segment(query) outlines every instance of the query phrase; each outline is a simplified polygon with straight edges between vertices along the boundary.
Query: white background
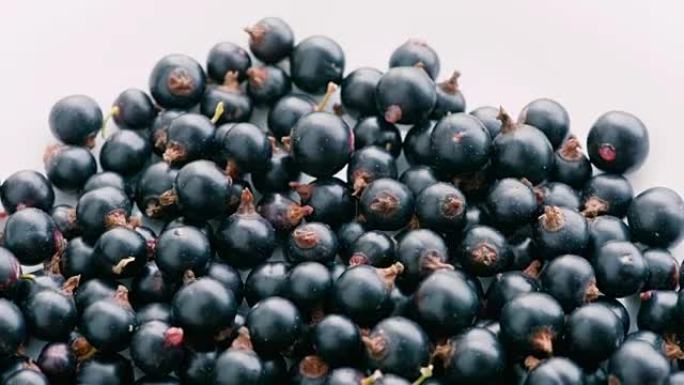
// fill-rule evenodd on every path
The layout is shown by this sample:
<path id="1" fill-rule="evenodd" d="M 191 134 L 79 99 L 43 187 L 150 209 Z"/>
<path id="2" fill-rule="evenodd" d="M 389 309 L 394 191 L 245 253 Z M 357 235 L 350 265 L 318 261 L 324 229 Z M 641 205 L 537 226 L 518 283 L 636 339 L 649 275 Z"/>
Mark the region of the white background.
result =
<path id="1" fill-rule="evenodd" d="M 684 7 L 680 1 L 575 0 L 567 2 L 536 0 L 496 1 L 284 1 L 168 1 L 34 1 L 4 0 L 0 9 L 0 175 L 2 179 L 21 167 L 41 169 L 42 148 L 52 142 L 46 121 L 51 104 L 64 95 L 78 93 L 92 95 L 103 107 L 108 106 L 120 91 L 128 87 L 147 88 L 147 77 L 155 62 L 168 52 L 186 53 L 204 63 L 208 50 L 219 40 L 246 44 L 247 38 L 241 29 L 265 16 L 280 16 L 292 25 L 298 40 L 313 34 L 326 34 L 339 42 L 346 52 L 347 72 L 362 65 L 385 69 L 391 51 L 409 38 L 423 38 L 441 54 L 443 79 L 455 68 L 463 73 L 461 84 L 470 109 L 483 104 L 502 105 L 514 114 L 531 99 L 544 96 L 559 100 L 570 112 L 573 130 L 583 141 L 591 124 L 600 114 L 611 109 L 624 109 L 640 117 L 651 130 L 651 155 L 643 168 L 630 176 L 638 192 L 651 185 L 666 185 L 684 194 L 683 154 L 684 130 L 684 25 L 681 21 Z"/>

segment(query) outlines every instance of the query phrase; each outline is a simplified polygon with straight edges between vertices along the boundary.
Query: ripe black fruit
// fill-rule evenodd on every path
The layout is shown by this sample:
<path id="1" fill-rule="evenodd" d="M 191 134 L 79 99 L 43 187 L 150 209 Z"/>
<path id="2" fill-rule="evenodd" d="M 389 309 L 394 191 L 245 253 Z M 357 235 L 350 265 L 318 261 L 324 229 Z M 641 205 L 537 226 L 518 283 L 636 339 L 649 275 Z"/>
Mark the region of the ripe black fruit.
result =
<path id="1" fill-rule="evenodd" d="M 394 67 L 383 74 L 377 85 L 375 96 L 378 113 L 389 123 L 416 124 L 426 119 L 432 111 L 436 103 L 437 96 L 434 83 L 423 69 L 412 67 Z"/>
<path id="2" fill-rule="evenodd" d="M 620 174 L 633 171 L 642 165 L 649 152 L 649 137 L 646 126 L 636 117 L 628 113 L 619 111 L 612 111 L 604 114 L 597 120 L 591 128 L 587 140 L 587 149 L 592 163 L 598 168 L 609 173 Z"/>

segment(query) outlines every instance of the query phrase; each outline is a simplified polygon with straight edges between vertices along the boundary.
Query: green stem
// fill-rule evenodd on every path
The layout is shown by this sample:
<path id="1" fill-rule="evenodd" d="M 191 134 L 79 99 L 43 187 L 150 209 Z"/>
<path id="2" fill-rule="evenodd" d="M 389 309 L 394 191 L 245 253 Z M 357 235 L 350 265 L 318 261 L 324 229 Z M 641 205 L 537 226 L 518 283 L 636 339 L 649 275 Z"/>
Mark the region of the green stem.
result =
<path id="1" fill-rule="evenodd" d="M 111 118 L 119 114 L 121 109 L 117 106 L 112 106 L 111 110 L 109 112 L 105 117 L 102 124 L 101 130 L 101 134 L 102 138 L 106 138 L 106 128 Z"/>
<path id="2" fill-rule="evenodd" d="M 216 106 L 214 114 L 212 118 L 211 119 L 212 124 L 216 124 L 223 114 L 225 110 L 223 101 L 220 101 Z"/>
<path id="3" fill-rule="evenodd" d="M 425 381 L 431 377 L 432 377 L 433 373 L 433 365 L 429 365 L 426 367 L 421 368 L 420 373 L 421 373 L 420 377 L 413 382 L 412 385 L 420 385 Z"/>

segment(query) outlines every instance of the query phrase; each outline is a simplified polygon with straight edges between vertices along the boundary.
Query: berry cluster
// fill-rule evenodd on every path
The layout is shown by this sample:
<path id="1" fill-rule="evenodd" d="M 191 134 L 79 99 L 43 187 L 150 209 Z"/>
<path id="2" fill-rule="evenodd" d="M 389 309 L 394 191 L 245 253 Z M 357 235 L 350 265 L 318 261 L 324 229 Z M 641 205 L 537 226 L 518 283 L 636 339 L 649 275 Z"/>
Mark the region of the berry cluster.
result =
<path id="1" fill-rule="evenodd" d="M 675 191 L 659 186 L 636 194 L 623 174 L 637 169 L 649 154 L 647 127 L 629 112 L 611 111 L 600 117 L 590 130 L 584 155 L 564 107 L 551 99 L 538 99 L 525 106 L 516 122 L 503 108 L 483 107 L 467 112 L 457 73 L 439 83 L 440 57 L 426 42 L 410 40 L 393 51 L 386 72 L 364 67 L 345 74 L 345 53 L 335 41 L 319 35 L 296 42 L 291 28 L 279 18 L 266 18 L 247 29 L 250 53 L 233 43 L 219 43 L 210 50 L 205 68 L 188 56 L 176 54 L 161 58 L 150 74 L 149 93 L 131 88 L 117 96 L 107 117 L 90 97 L 78 95 L 59 99 L 49 114 L 49 127 L 60 143 L 45 150 L 45 175 L 25 169 L 6 178 L 0 189 L 6 218 L 0 253 L 0 385 L 174 385 L 477 385 L 641 385 L 684 384 L 684 374 L 676 372 L 684 359 L 684 292 L 679 292 L 679 265 L 669 251 L 684 235 L 684 201 Z M 634 329 L 620 298 L 635 295 L 642 300 Z M 46 341 L 37 357 L 28 357 L 27 341 Z M 268 109 L 267 126 L 253 124 L 256 108 Z M 55 188 L 76 200 L 55 205 Z M 90 152 L 102 134 L 99 162 Z M 105 132 L 110 118 L 118 129 Z M 338 89 L 341 103 L 332 105 Z"/>

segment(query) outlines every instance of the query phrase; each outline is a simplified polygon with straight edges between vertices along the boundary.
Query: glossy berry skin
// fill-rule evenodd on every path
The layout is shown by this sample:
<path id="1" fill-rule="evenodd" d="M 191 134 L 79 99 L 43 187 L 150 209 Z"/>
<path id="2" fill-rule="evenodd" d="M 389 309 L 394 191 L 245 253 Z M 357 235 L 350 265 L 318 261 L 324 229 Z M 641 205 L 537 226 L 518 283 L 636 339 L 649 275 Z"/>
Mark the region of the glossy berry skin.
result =
<path id="1" fill-rule="evenodd" d="M 560 146 L 556 151 L 554 155 L 554 160 L 552 170 L 548 179 L 559 182 L 564 183 L 576 189 L 581 189 L 591 177 L 593 173 L 592 166 L 588 158 L 580 149 L 580 141 L 575 137 L 570 135 Z"/>
<path id="2" fill-rule="evenodd" d="M 317 262 L 303 262 L 293 267 L 289 272 L 285 289 L 286 297 L 290 300 L 305 314 L 310 314 L 321 311 L 326 304 L 332 285 L 332 279 L 330 271 L 325 265 Z"/>
<path id="3" fill-rule="evenodd" d="M 283 70 L 276 66 L 255 66 L 247 70 L 248 80 L 247 87 L 247 91 L 252 100 L 257 104 L 270 105 L 282 97 L 290 92 L 292 87 L 290 79 Z"/>
<path id="4" fill-rule="evenodd" d="M 217 352 L 212 350 L 206 351 L 195 351 L 187 350 L 184 361 L 181 367 L 177 372 L 178 376 L 182 379 L 183 383 L 189 385 L 200 385 L 213 382 Z"/>
<path id="5" fill-rule="evenodd" d="M 197 104 L 200 100 L 206 85 L 206 76 L 200 64 L 190 57 L 182 54 L 172 54 L 164 57 L 157 62 L 150 75 L 149 82 L 149 87 L 153 98 L 160 106 L 166 109 L 187 109 Z"/>
<path id="6" fill-rule="evenodd" d="M 322 319 L 314 328 L 313 345 L 318 355 L 326 362 L 334 367 L 357 364 L 362 351 L 361 336 L 359 329 L 349 318 L 341 315 L 331 314 Z"/>
<path id="7" fill-rule="evenodd" d="M 231 266 L 218 260 L 213 260 L 209 265 L 207 272 L 207 276 L 216 280 L 232 292 L 237 302 L 241 304 L 243 297 L 243 284 L 242 279 L 238 271 Z"/>
<path id="8" fill-rule="evenodd" d="M 608 215 L 604 215 L 593 218 L 588 221 L 589 238 L 588 251 L 593 256 L 605 244 L 610 241 L 629 241 L 630 237 L 629 228 L 623 221 L 616 217 Z"/>
<path id="9" fill-rule="evenodd" d="M 49 126 L 52 133 L 57 139 L 66 144 L 93 147 L 95 135 L 100 131 L 103 121 L 103 116 L 100 108 L 95 100 L 85 95 L 71 95 L 61 99 L 54 104 L 49 115 Z"/>
<path id="10" fill-rule="evenodd" d="M 598 168 L 608 173 L 621 174 L 636 170 L 643 164 L 649 152 L 649 137 L 646 126 L 639 118 L 626 112 L 618 111 L 611 111 L 602 115 L 592 126 L 587 137 L 587 149 L 591 162 Z"/>
<path id="11" fill-rule="evenodd" d="M 52 219 L 64 238 L 70 240 L 80 235 L 81 231 L 76 221 L 76 211 L 72 206 L 64 204 L 59 205 L 55 205 L 50 212 Z"/>
<path id="12" fill-rule="evenodd" d="M 454 268 L 447 263 L 449 256 L 447 247 L 443 240 L 438 234 L 426 229 L 418 229 L 407 232 L 399 238 L 396 248 L 396 260 L 403 264 L 404 270 L 398 280 L 398 285 L 403 288 L 412 292 L 423 278 L 436 271 L 443 270 L 450 270 Z"/>
<path id="13" fill-rule="evenodd" d="M 485 127 L 477 118 L 465 113 L 454 113 L 440 119 L 433 129 L 430 139 L 431 147 L 434 152 L 435 166 L 446 173 L 453 175 L 470 173 L 480 170 L 489 161 L 492 141 Z"/>
<path id="14" fill-rule="evenodd" d="M 34 207 L 47 212 L 51 209 L 54 202 L 54 191 L 50 183 L 46 177 L 36 171 L 30 170 L 22 170 L 10 175 L 2 184 L 0 188 L 0 197 L 2 201 L 3 208 L 10 214 L 21 208 L 30 207 Z"/>
<path id="15" fill-rule="evenodd" d="M 487 226 L 475 226 L 466 230 L 458 250 L 457 255 L 459 261 L 466 271 L 468 271 L 478 276 L 491 276 L 508 268 L 513 261 L 513 253 L 508 243 L 503 235 L 495 229 Z"/>
<path id="16" fill-rule="evenodd" d="M 562 254 L 577 254 L 582 255 L 586 249 L 589 241 L 589 233 L 586 218 L 574 210 L 555 206 L 544 206 L 544 212 L 538 219 L 536 224 L 534 241 L 536 250 L 541 257 L 549 259 Z"/>
<path id="17" fill-rule="evenodd" d="M 49 380 L 50 384 L 61 385 L 66 385 L 73 384 L 75 379 L 77 366 L 77 359 L 71 347 L 69 344 L 56 342 L 58 343 L 48 343 L 42 349 L 36 361 L 40 370 Z"/>
<path id="18" fill-rule="evenodd" d="M 214 148 L 214 139 L 215 127 L 208 118 L 200 114 L 186 113 L 174 119 L 170 124 L 167 130 L 166 139 L 166 148 L 163 155 L 164 161 L 176 165 L 181 165 L 194 160 L 207 158 Z"/>
<path id="19" fill-rule="evenodd" d="M 229 178 L 212 162 L 203 160 L 198 160 L 185 165 L 178 173 L 175 180 L 174 188 L 177 195 L 177 200 L 181 213 L 188 219 L 192 221 L 204 221 L 215 217 L 227 211 L 231 193 L 230 189 L 231 183 Z"/>
<path id="20" fill-rule="evenodd" d="M 275 354 L 284 351 L 292 345 L 299 336 L 302 329 L 302 321 L 300 313 L 293 303 L 281 297 L 271 297 L 261 301 L 252 307 L 247 316 L 246 323 L 249 330 L 252 343 L 256 352 L 266 356 Z"/>
<path id="21" fill-rule="evenodd" d="M 670 367 L 666 358 L 658 351 L 646 342 L 638 341 L 627 341 L 612 355 L 608 363 L 608 369 L 607 369 L 609 381 L 623 385 L 661 384 L 667 378 L 670 373 Z"/>
<path id="22" fill-rule="evenodd" d="M 441 270 L 430 275 L 422 281 L 416 290 L 413 300 L 418 321 L 427 333 L 436 338 L 441 338 L 453 335 L 472 325 L 480 309 L 480 298 L 461 275 L 448 270 Z"/>
<path id="23" fill-rule="evenodd" d="M 663 384 L 666 385 L 679 385 L 684 384 L 684 374 L 682 373 L 674 373 L 669 376 L 668 377 Z"/>
<path id="24" fill-rule="evenodd" d="M 466 212 L 467 208 L 465 196 L 457 188 L 450 184 L 446 183 L 437 183 L 427 187 L 417 195 L 415 207 L 417 217 L 421 227 L 444 233 L 458 233 L 466 226 Z"/>
<path id="25" fill-rule="evenodd" d="M 352 186 L 355 196 L 359 196 L 368 184 L 378 179 L 385 178 L 396 179 L 398 175 L 396 162 L 394 157 L 386 151 L 376 146 L 370 146 L 359 149 L 353 153 L 347 167 L 347 180 Z"/>
<path id="26" fill-rule="evenodd" d="M 551 358 L 542 362 L 541 364 L 531 371 L 525 380 L 524 385 L 541 385 L 554 383 L 561 385 L 584 385 L 583 373 L 581 369 L 572 361 L 565 358 Z"/>
<path id="27" fill-rule="evenodd" d="M 593 368 L 606 359 L 620 346 L 625 335 L 621 320 L 608 308 L 601 304 L 587 304 L 574 311 L 567 320 L 564 338 L 568 351 L 569 357 L 584 367 Z"/>
<path id="28" fill-rule="evenodd" d="M 404 171 L 400 176 L 399 181 L 407 186 L 412 191 L 415 196 L 417 196 L 426 188 L 434 184 L 438 183 L 438 179 L 434 171 L 429 166 L 412 166 Z"/>
<path id="29" fill-rule="evenodd" d="M 371 116 L 376 114 L 375 97 L 375 89 L 379 80 L 383 73 L 375 68 L 363 67 L 355 70 L 348 74 L 341 83 L 341 91 L 340 96 L 342 104 L 347 112 L 354 116 L 361 117 Z"/>
<path id="30" fill-rule="evenodd" d="M 220 257 L 233 266 L 239 268 L 252 268 L 265 261 L 270 257 L 276 246 L 276 236 L 274 228 L 269 222 L 255 211 L 252 194 L 247 189 L 242 192 L 241 204 L 236 213 L 222 221 L 217 231 L 217 251 Z"/>
<path id="31" fill-rule="evenodd" d="M 624 217 L 632 200 L 634 194 L 633 189 L 629 181 L 621 175 L 601 174 L 593 177 L 587 182 L 582 191 L 582 211 L 587 217 L 591 217 L 608 214 L 618 217 Z"/>
<path id="32" fill-rule="evenodd" d="M 495 138 L 501 130 L 501 121 L 497 118 L 499 113 L 499 109 L 495 107 L 489 106 L 483 106 L 472 110 L 469 114 L 474 116 L 481 121 L 486 128 L 489 133 L 491 138 Z"/>
<path id="33" fill-rule="evenodd" d="M 566 137 L 569 131 L 570 121 L 568 113 L 563 106 L 554 100 L 546 98 L 541 98 L 528 103 L 521 111 L 519 120 L 523 123 L 537 128 L 544 133 L 553 147 L 555 148 L 559 147 Z"/>
<path id="34" fill-rule="evenodd" d="M 211 258 L 213 254 L 209 240 L 200 230 L 192 226 L 183 226 L 164 231 L 159 237 L 156 243 L 156 256 L 155 260 L 160 269 L 166 276 L 177 279 L 181 278 L 185 272 L 189 270 L 198 275 L 202 275 L 207 269 Z"/>
<path id="35" fill-rule="evenodd" d="M 363 339 L 369 358 L 371 368 L 379 369 L 384 373 L 393 373 L 408 378 L 416 378 L 419 374 L 419 369 L 427 364 L 429 356 L 428 347 L 429 343 L 425 332 L 414 322 L 402 317 L 389 317 L 378 323 L 371 331 L 369 336 Z"/>
<path id="36" fill-rule="evenodd" d="M 377 111 L 388 123 L 415 124 L 426 119 L 432 111 L 436 103 L 437 96 L 434 83 L 423 69 L 412 67 L 395 67 L 384 73 L 377 84 L 375 96 Z"/>
<path id="37" fill-rule="evenodd" d="M 169 376 L 158 377 L 154 376 L 147 376 L 140 378 L 136 381 L 134 385 L 181 385 L 181 382 L 177 378 Z"/>
<path id="38" fill-rule="evenodd" d="M 361 213 L 364 215 L 367 226 L 372 229 L 385 230 L 398 230 L 407 225 L 413 214 L 414 210 L 415 199 L 412 192 L 404 185 L 392 179 L 382 178 L 373 182 L 365 189 L 360 198 L 359 204 Z"/>
<path id="39" fill-rule="evenodd" d="M 218 385 L 258 384 L 260 384 L 263 376 L 263 363 L 257 354 L 250 350 L 231 348 L 220 354 L 216 359 L 213 379 L 210 383 Z"/>
<path id="40" fill-rule="evenodd" d="M 75 292 L 74 297 L 79 312 L 82 313 L 87 307 L 96 302 L 102 300 L 107 300 L 114 297 L 117 291 L 117 285 L 115 281 L 111 280 L 103 280 L 98 278 L 94 278 L 81 283 Z"/>
<path id="41" fill-rule="evenodd" d="M 337 228 L 336 233 L 338 241 L 338 253 L 343 260 L 349 259 L 353 253 L 350 250 L 355 241 L 362 235 L 366 233 L 364 226 L 359 221 L 354 220 L 349 222 L 344 223 Z"/>
<path id="42" fill-rule="evenodd" d="M 28 298 L 24 306 L 24 313 L 31 335 L 37 338 L 48 341 L 65 341 L 77 323 L 78 314 L 72 293 L 68 291 L 61 292 L 56 290 L 45 289 L 39 291 Z"/>
<path id="43" fill-rule="evenodd" d="M 277 234 L 282 237 L 288 237 L 292 230 L 299 225 L 306 216 L 311 214 L 312 210 L 310 206 L 305 205 L 301 205 L 283 193 L 266 193 L 260 200 L 256 208 L 257 212 L 273 226 Z"/>
<path id="44" fill-rule="evenodd" d="M 0 297 L 5 297 L 10 291 L 12 287 L 22 274 L 22 270 L 20 262 L 14 255 L 14 254 L 4 247 L 0 247 Z"/>
<path id="45" fill-rule="evenodd" d="M 348 268 L 333 284 L 333 300 L 336 308 L 359 325 L 371 325 L 384 317 L 389 309 L 391 292 L 394 285 L 394 280 L 398 272 L 392 267 L 380 269 L 367 265 L 358 265 Z"/>
<path id="46" fill-rule="evenodd" d="M 112 117 L 117 126 L 122 129 L 139 130 L 149 128 L 157 115 L 157 110 L 149 96 L 144 91 L 130 87 L 117 96 L 112 106 L 113 110 Z"/>
<path id="47" fill-rule="evenodd" d="M 467 330 L 460 334 L 451 338 L 443 345 L 438 346 L 436 356 L 441 360 L 444 367 L 443 379 L 452 383 L 471 385 L 500 383 L 505 374 L 507 355 L 503 346 L 493 333 L 483 328 L 476 327 Z"/>
<path id="48" fill-rule="evenodd" d="M 512 178 L 506 178 L 498 181 L 492 186 L 486 198 L 484 208 L 486 214 L 489 221 L 496 227 L 505 231 L 512 229 L 529 222 L 537 215 L 538 205 L 536 197 L 532 189 L 524 183 Z"/>
<path id="49" fill-rule="evenodd" d="M 352 131 L 344 121 L 335 115 L 324 112 L 314 112 L 301 117 L 293 127 L 290 135 L 292 144 L 292 153 L 295 160 L 303 172 L 315 177 L 331 176 L 341 170 L 349 160 L 354 146 L 354 139 Z"/>
<path id="50" fill-rule="evenodd" d="M 334 177 L 319 178 L 307 185 L 295 185 L 294 188 L 300 196 L 303 204 L 309 206 L 314 210 L 311 214 L 307 216 L 307 220 L 325 223 L 334 228 L 352 219 L 356 210 L 356 202 L 352 196 L 352 192 L 346 183 Z"/>
<path id="51" fill-rule="evenodd" d="M 77 221 L 83 230 L 84 239 L 95 241 L 99 235 L 106 231 L 107 229 L 121 224 L 122 220 L 127 219 L 131 212 L 131 203 L 124 191 L 113 187 L 102 187 L 80 195 L 76 209 Z"/>
<path id="52" fill-rule="evenodd" d="M 326 385 L 355 385 L 360 383 L 366 376 L 364 373 L 356 369 L 349 367 L 342 367 L 335 369 L 331 370 L 328 377 Z"/>
<path id="53" fill-rule="evenodd" d="M 627 217 L 633 239 L 654 247 L 668 247 L 677 246 L 684 234 L 684 201 L 677 192 L 665 187 L 653 187 L 639 194 L 632 202 L 627 213 Z"/>
<path id="54" fill-rule="evenodd" d="M 539 186 L 535 186 L 534 190 L 536 194 L 540 194 L 543 198 L 542 204 L 545 206 L 555 206 L 564 207 L 576 211 L 580 211 L 580 198 L 578 192 L 570 186 L 559 182 L 548 182 L 550 183 L 545 183 Z"/>
<path id="55" fill-rule="evenodd" d="M 168 129 L 173 120 L 187 112 L 183 110 L 175 110 L 166 110 L 159 113 L 151 125 L 149 132 L 149 141 L 152 146 L 154 153 L 161 157 L 166 149 L 166 147 L 168 136 Z"/>
<path id="56" fill-rule="evenodd" d="M 309 93 L 320 93 L 324 92 L 329 82 L 338 84 L 342 81 L 345 65 L 345 55 L 338 43 L 327 37 L 323 36 L 312 36 L 301 41 L 296 45 L 290 57 L 290 68 L 292 80 L 297 87 Z"/>
<path id="57" fill-rule="evenodd" d="M 159 321 L 151 321 L 141 326 L 132 336 L 130 351 L 134 364 L 146 374 L 152 376 L 160 377 L 168 374 L 179 366 L 183 358 L 183 330 L 169 325 Z"/>
<path id="58" fill-rule="evenodd" d="M 244 288 L 246 302 L 249 306 L 253 306 L 260 301 L 267 298 L 275 296 L 284 296 L 286 293 L 287 278 L 289 274 L 289 270 L 288 265 L 284 262 L 267 262 L 252 269 L 246 278 Z"/>
<path id="59" fill-rule="evenodd" d="M 13 253 L 22 265 L 34 265 L 47 260 L 62 249 L 62 236 L 51 217 L 41 210 L 33 208 L 26 208 L 11 215 L 6 222 L 3 235 L 4 241 L 4 246 Z"/>
<path id="60" fill-rule="evenodd" d="M 597 298 L 599 294 L 596 284 L 596 279 L 593 268 L 589 262 L 582 257 L 575 255 L 568 254 L 556 258 L 550 261 L 541 272 L 540 279 L 541 284 L 544 291 L 556 299 L 566 312 L 569 313 L 576 308 L 585 304 L 591 302 Z"/>
<path id="61" fill-rule="evenodd" d="M 400 132 L 396 126 L 387 122 L 383 119 L 376 116 L 369 116 L 358 121 L 353 130 L 355 145 L 355 149 L 359 150 L 369 146 L 376 146 L 386 151 L 396 158 L 400 155 L 402 144 Z"/>
<path id="62" fill-rule="evenodd" d="M 217 83 L 222 84 L 225 78 L 227 73 L 233 71 L 237 72 L 239 81 L 246 79 L 246 71 L 251 65 L 251 58 L 245 49 L 231 42 L 221 42 L 213 46 L 209 52 L 206 65 L 208 77 Z"/>
<path id="63" fill-rule="evenodd" d="M 44 157 L 46 173 L 48 178 L 59 190 L 72 191 L 80 189 L 89 178 L 97 172 L 97 164 L 95 159 L 89 150 L 81 147 L 71 146 L 61 146 L 57 147 L 48 148 Z"/>
<path id="64" fill-rule="evenodd" d="M 225 81 L 222 80 L 218 86 L 208 86 L 203 96 L 200 105 L 200 112 L 209 119 L 213 118 L 217 110 L 219 103 L 223 104 L 223 112 L 216 121 L 216 124 L 222 124 L 232 122 L 242 122 L 249 121 L 253 110 L 253 104 L 252 100 L 247 94 L 243 92 L 236 78 L 239 75 L 231 72 Z"/>
<path id="65" fill-rule="evenodd" d="M 268 127 L 270 132 L 278 139 L 289 135 L 292 128 L 300 118 L 315 111 L 316 103 L 310 96 L 303 94 L 291 94 L 284 96 L 277 101 L 273 105 L 269 110 L 268 115 Z"/>
<path id="66" fill-rule="evenodd" d="M 677 333 L 681 328 L 677 323 L 680 310 L 678 308 L 678 296 L 677 292 L 669 290 L 654 290 L 641 293 L 641 305 L 637 317 L 637 325 L 640 330 L 646 330 L 651 331 L 660 335 L 664 335 L 667 333 Z"/>
<path id="67" fill-rule="evenodd" d="M 130 294 L 131 300 L 136 306 L 152 303 L 161 302 L 168 303 L 172 298 L 179 285 L 179 281 L 174 277 L 166 277 L 163 275 L 155 261 L 150 261 L 144 267 L 140 273 L 134 277 L 131 283 L 131 290 Z"/>
<path id="68" fill-rule="evenodd" d="M 538 280 L 523 273 L 515 271 L 498 274 L 490 285 L 485 296 L 485 314 L 493 319 L 498 319 L 502 308 L 510 301 L 520 295 L 533 292 L 538 292 L 541 288 Z"/>
<path id="69" fill-rule="evenodd" d="M 514 298 L 503 307 L 500 318 L 502 340 L 511 352 L 519 356 L 534 355 L 542 357 L 553 353 L 556 340 L 561 337 L 564 323 L 564 314 L 562 308 L 554 298 L 545 293 L 527 293 Z"/>
<path id="70" fill-rule="evenodd" d="M 256 58 L 265 63 L 276 63 L 282 60 L 288 56 L 294 47 L 294 34 L 290 26 L 282 19 L 275 17 L 268 17 L 260 20 L 252 26 L 244 30 L 250 35 L 249 44 L 250 51 Z"/>
<path id="71" fill-rule="evenodd" d="M 210 337 L 230 326 L 237 312 L 238 305 L 231 291 L 226 288 L 219 282 L 211 278 L 204 277 L 191 282 L 182 287 L 175 295 L 172 301 L 172 316 L 174 320 L 174 325 L 177 325 L 190 335 Z"/>
<path id="72" fill-rule="evenodd" d="M 289 261 L 295 264 L 305 262 L 319 262 L 325 264 L 332 263 L 336 255 L 338 246 L 336 235 L 328 225 L 318 222 L 307 222 L 309 223 L 299 225 L 290 234 L 287 241 L 286 250 L 287 257 Z"/>
<path id="73" fill-rule="evenodd" d="M 494 137 L 492 151 L 492 167 L 499 178 L 511 177 L 528 179 L 532 184 L 538 184 L 547 178 L 550 174 L 553 166 L 554 156 L 553 147 L 543 132 L 536 128 L 527 124 L 513 123 L 505 112 L 502 115 L 502 128 L 500 134 Z"/>
<path id="74" fill-rule="evenodd" d="M 130 196 L 134 196 L 131 184 L 120 175 L 114 172 L 104 171 L 103 172 L 99 172 L 91 176 L 85 183 L 81 191 L 81 194 L 103 187 L 112 187 L 123 191 Z"/>
<path id="75" fill-rule="evenodd" d="M 420 66 L 433 80 L 438 77 L 440 70 L 440 62 L 439 57 L 434 49 L 429 46 L 426 42 L 418 39 L 410 39 L 395 49 L 392 54 L 389 61 L 389 67 L 409 67 Z"/>
<path id="76" fill-rule="evenodd" d="M 290 153 L 279 147 L 273 147 L 272 152 L 272 156 L 267 160 L 263 170 L 251 174 L 251 179 L 254 186 L 260 193 L 277 192 L 284 192 L 289 190 L 289 185 L 300 178 L 301 174 L 294 159 Z"/>
<path id="77" fill-rule="evenodd" d="M 13 302 L 0 298 L 0 357 L 5 357 L 14 354 L 22 343 L 24 343 L 28 336 L 27 326 L 23 315 L 20 310 Z"/>
<path id="78" fill-rule="evenodd" d="M 645 290 L 673 290 L 677 288 L 680 280 L 680 271 L 678 262 L 667 249 L 649 248 L 642 252 L 645 261 L 648 267 L 649 273 L 649 277 L 644 287 Z"/>
<path id="79" fill-rule="evenodd" d="M 107 278 L 130 278 L 139 274 L 146 263 L 148 254 L 146 241 L 140 234 L 133 230 L 121 227 L 116 227 L 102 234 L 95 244 L 93 254 L 100 276 Z"/>
<path id="80" fill-rule="evenodd" d="M 377 267 L 388 267 L 395 259 L 395 244 L 394 240 L 383 232 L 374 230 L 370 231 L 366 231 L 358 235 L 355 240 L 351 243 L 347 249 L 347 254 L 342 257 L 349 265 L 366 264 Z"/>
<path id="81" fill-rule="evenodd" d="M 95 302 L 90 305 L 84 310 L 80 320 L 79 330 L 87 339 L 89 343 L 99 351 L 110 353 L 122 351 L 129 346 L 133 332 L 137 326 L 137 322 L 134 311 L 130 307 L 127 302 L 120 303 L 115 299 L 104 299 Z"/>
<path id="82" fill-rule="evenodd" d="M 46 377 L 40 372 L 32 369 L 27 368 L 25 369 L 21 369 L 8 376 L 6 380 L 2 384 L 9 385 L 50 385 L 50 383 Z"/>
<path id="83" fill-rule="evenodd" d="M 133 383 L 134 379 L 134 370 L 129 360 L 118 354 L 104 354 L 96 353 L 93 357 L 89 358 L 81 363 L 77 372 L 76 384 L 81 385 L 91 384 L 98 385 L 120 385 Z"/>
<path id="84" fill-rule="evenodd" d="M 600 304 L 606 307 L 612 311 L 616 315 L 620 321 L 622 325 L 625 336 L 629 332 L 630 322 L 630 315 L 626 308 L 622 303 L 615 299 L 607 296 L 601 296 L 592 303 Z"/>
<path id="85" fill-rule="evenodd" d="M 598 251 L 593 262 L 593 266 L 596 274 L 598 289 L 605 294 L 617 298 L 624 297 L 639 292 L 645 284 L 648 277 L 648 268 L 644 259 L 641 253 L 632 243 L 623 241 L 611 241 L 602 246 Z"/>
<path id="86" fill-rule="evenodd" d="M 431 137 L 435 124 L 428 120 L 415 124 L 410 128 L 404 139 L 403 146 L 404 153 L 409 164 L 414 165 L 422 165 L 431 166 L 434 162 L 434 153 L 432 149 Z"/>
<path id="87" fill-rule="evenodd" d="M 148 160 L 151 153 L 151 148 L 147 140 L 143 136 L 136 132 L 128 130 L 120 130 L 108 137 L 103 146 L 100 153 L 100 163 L 104 171 L 112 171 L 124 176 L 129 176 L 135 174 L 140 171 Z"/>
<path id="88" fill-rule="evenodd" d="M 457 70 L 446 80 L 435 85 L 437 97 L 435 107 L 431 113 L 429 118 L 438 120 L 449 114 L 462 113 L 466 110 L 466 102 L 462 92 L 459 89 L 458 79 L 461 75 Z"/>
<path id="89" fill-rule="evenodd" d="M 175 180 L 178 173 L 178 169 L 171 167 L 165 162 L 157 162 L 146 168 L 141 174 L 137 182 L 136 189 L 136 203 L 141 212 L 148 217 L 158 219 L 170 219 L 174 217 L 178 214 L 178 210 L 177 206 L 171 197 L 173 190 Z"/>

